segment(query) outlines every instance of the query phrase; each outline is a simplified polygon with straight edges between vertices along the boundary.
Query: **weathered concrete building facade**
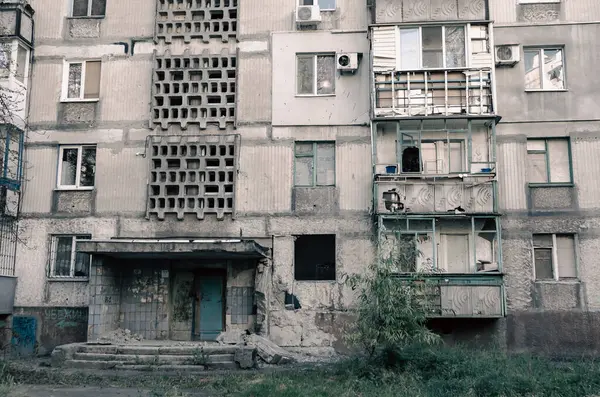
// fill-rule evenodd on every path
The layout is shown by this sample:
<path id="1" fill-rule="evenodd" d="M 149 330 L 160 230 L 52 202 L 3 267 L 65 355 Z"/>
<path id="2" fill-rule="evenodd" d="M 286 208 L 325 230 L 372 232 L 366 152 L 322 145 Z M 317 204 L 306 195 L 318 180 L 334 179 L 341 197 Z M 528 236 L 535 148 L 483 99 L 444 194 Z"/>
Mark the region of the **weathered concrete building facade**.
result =
<path id="1" fill-rule="evenodd" d="M 529 348 L 573 338 L 566 323 L 563 333 L 544 333 L 531 325 L 568 317 L 594 328 L 594 186 L 580 186 L 597 175 L 593 86 L 579 76 L 591 75 L 599 8 L 590 0 L 564 1 L 406 0 L 368 2 L 349 0 L 239 2 L 235 0 L 79 0 L 52 2 L 35 0 L 35 40 L 22 199 L 14 319 L 22 319 L 42 353 L 61 343 L 97 338 L 117 328 L 126 328 L 149 339 L 212 340 L 222 331 L 252 328 L 284 347 L 339 347 L 353 292 L 344 283 L 348 275 L 362 270 L 399 239 L 414 241 L 422 254 L 405 272 L 427 271 L 438 292 L 432 325 L 454 336 L 492 335 L 514 348 Z"/>

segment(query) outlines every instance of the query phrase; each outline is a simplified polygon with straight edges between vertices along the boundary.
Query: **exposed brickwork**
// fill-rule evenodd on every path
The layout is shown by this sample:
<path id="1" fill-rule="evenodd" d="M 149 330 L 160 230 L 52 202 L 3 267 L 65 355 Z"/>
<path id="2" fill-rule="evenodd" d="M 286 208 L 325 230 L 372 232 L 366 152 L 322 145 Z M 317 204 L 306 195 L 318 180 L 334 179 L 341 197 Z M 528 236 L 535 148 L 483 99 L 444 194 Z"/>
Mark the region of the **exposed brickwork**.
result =
<path id="1" fill-rule="evenodd" d="M 169 124 L 181 124 L 182 128 L 186 128 L 188 123 L 199 124 L 202 129 L 206 129 L 208 124 L 218 124 L 220 129 L 225 129 L 227 124 L 235 122 L 235 103 L 237 58 L 224 50 L 222 54 L 210 54 L 206 49 L 202 55 L 189 55 L 173 57 L 168 53 L 161 57 L 155 57 L 155 67 L 153 75 L 153 123 L 160 124 L 163 129 L 167 129 Z"/>
<path id="2" fill-rule="evenodd" d="M 204 136 L 152 136 L 150 144 L 150 179 L 148 199 L 148 214 L 157 215 L 159 219 L 164 219 L 165 214 L 176 214 L 179 220 L 186 214 L 196 214 L 198 219 L 203 219 L 206 214 L 216 214 L 219 219 L 234 212 L 234 195 L 238 164 L 239 135 L 208 135 Z"/>
<path id="3" fill-rule="evenodd" d="M 157 0 L 157 16 L 156 39 L 164 39 L 165 43 L 171 43 L 173 38 L 183 38 L 185 43 L 189 43 L 192 38 L 199 38 L 206 42 L 215 37 L 221 38 L 223 42 L 227 42 L 230 38 L 235 38 L 237 33 L 237 0 Z"/>

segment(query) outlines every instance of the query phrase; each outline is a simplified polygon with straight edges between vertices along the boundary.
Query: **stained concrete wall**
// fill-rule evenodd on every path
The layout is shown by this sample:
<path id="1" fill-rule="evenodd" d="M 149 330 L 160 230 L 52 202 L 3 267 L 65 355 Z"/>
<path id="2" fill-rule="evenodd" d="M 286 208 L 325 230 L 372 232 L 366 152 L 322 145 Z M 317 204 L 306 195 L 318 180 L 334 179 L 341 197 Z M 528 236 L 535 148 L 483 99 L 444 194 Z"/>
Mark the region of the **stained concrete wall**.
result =
<path id="1" fill-rule="evenodd" d="M 360 125 L 369 122 L 369 44 L 366 33 L 339 33 L 315 31 L 311 32 L 298 32 L 272 33 L 273 65 L 272 125 Z M 338 52 L 357 52 L 363 55 L 356 75 L 342 75 L 336 71 L 335 76 L 335 95 L 325 96 L 300 96 L 296 94 L 297 86 L 296 53 L 335 53 Z"/>

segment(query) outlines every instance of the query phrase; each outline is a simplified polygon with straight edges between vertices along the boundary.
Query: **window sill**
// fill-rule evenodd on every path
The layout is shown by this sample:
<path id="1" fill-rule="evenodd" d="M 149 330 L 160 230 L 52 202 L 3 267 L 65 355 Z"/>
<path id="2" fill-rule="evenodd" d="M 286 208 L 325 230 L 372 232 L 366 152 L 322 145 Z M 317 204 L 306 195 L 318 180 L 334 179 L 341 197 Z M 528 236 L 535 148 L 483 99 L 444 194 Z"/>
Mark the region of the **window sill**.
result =
<path id="1" fill-rule="evenodd" d="M 60 102 L 63 103 L 90 103 L 99 102 L 100 99 L 98 98 L 94 99 L 61 99 Z"/>
<path id="2" fill-rule="evenodd" d="M 313 98 L 330 97 L 334 97 L 336 96 L 335 92 L 334 94 L 296 94 L 295 97 L 298 98 Z"/>
<path id="3" fill-rule="evenodd" d="M 105 15 L 100 15 L 102 16 L 68 16 L 67 19 L 73 19 L 77 20 L 80 19 L 104 19 L 105 17 Z"/>
<path id="4" fill-rule="evenodd" d="M 72 187 L 69 186 L 65 187 L 57 187 L 53 190 L 58 191 L 91 191 L 95 189 L 95 187 Z"/>
<path id="5" fill-rule="evenodd" d="M 320 12 L 328 12 L 332 13 L 338 10 L 336 9 L 320 9 Z"/>
<path id="6" fill-rule="evenodd" d="M 568 187 L 575 187 L 574 183 L 528 183 L 529 188 L 539 188 Z"/>
<path id="7" fill-rule="evenodd" d="M 337 185 L 294 185 L 294 188 L 329 188 L 334 187 Z"/>
<path id="8" fill-rule="evenodd" d="M 301 280 L 295 279 L 295 282 L 304 283 L 314 283 L 325 284 L 325 283 L 329 284 L 333 284 L 337 282 L 337 280 Z"/>
<path id="9" fill-rule="evenodd" d="M 89 282 L 89 277 L 82 277 L 78 278 L 74 277 L 63 277 L 65 278 L 57 277 L 49 277 L 46 279 L 50 282 Z"/>
<path id="10" fill-rule="evenodd" d="M 535 280 L 536 285 L 537 284 L 559 284 L 572 285 L 579 284 L 582 282 L 578 279 L 560 279 L 558 280 Z"/>
<path id="11" fill-rule="evenodd" d="M 553 92 L 568 92 L 568 89 L 525 89 L 525 92 L 528 93 L 534 93 Z"/>

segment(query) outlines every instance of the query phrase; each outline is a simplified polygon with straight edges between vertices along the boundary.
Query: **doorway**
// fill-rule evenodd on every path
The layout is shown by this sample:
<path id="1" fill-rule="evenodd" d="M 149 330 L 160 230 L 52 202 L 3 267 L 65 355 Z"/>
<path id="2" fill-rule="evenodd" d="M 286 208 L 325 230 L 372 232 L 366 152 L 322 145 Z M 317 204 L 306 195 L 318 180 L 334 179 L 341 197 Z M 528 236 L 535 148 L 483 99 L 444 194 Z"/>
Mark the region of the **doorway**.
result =
<path id="1" fill-rule="evenodd" d="M 196 274 L 195 291 L 196 298 L 195 305 L 194 339 L 209 341 L 216 340 L 217 336 L 224 330 L 225 320 L 225 298 L 224 294 L 225 288 L 225 274 L 218 272 L 203 273 Z"/>

